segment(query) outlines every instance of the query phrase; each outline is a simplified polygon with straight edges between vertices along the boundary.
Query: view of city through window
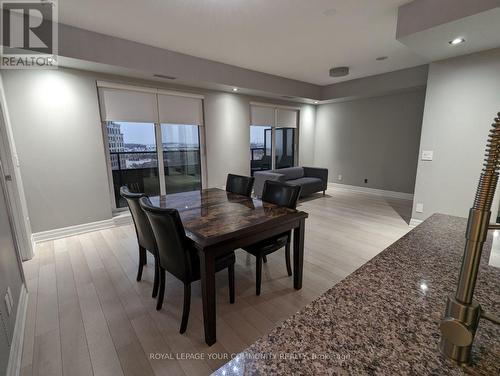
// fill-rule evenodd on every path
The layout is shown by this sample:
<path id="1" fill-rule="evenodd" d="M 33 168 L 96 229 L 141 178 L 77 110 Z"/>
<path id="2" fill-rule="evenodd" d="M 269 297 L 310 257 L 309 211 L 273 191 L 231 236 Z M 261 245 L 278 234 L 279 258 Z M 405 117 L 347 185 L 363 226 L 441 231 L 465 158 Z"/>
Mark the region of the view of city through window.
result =
<path id="1" fill-rule="evenodd" d="M 255 171 L 271 170 L 272 143 L 272 128 L 269 126 L 252 126 L 250 128 L 250 141 L 251 173 L 253 177 Z"/>
<path id="2" fill-rule="evenodd" d="M 272 128 L 264 126 L 252 126 L 250 128 L 250 146 L 251 168 L 252 177 L 255 171 L 271 170 L 272 166 Z M 295 128 L 276 128 L 275 133 L 276 138 L 275 151 L 275 168 L 281 168 L 292 167 L 294 164 Z"/>
<path id="3" fill-rule="evenodd" d="M 147 123 L 107 122 L 107 129 L 110 161 L 117 207 L 125 207 L 126 203 L 119 197 L 119 188 L 124 185 L 128 186 L 131 191 L 145 193 L 149 195 L 156 195 L 160 193 L 159 181 L 157 145 L 154 123 Z M 161 124 L 161 136 L 163 151 L 163 163 L 167 193 L 172 193 L 200 189 L 201 184 L 200 147 L 198 125 L 185 125 Z"/>

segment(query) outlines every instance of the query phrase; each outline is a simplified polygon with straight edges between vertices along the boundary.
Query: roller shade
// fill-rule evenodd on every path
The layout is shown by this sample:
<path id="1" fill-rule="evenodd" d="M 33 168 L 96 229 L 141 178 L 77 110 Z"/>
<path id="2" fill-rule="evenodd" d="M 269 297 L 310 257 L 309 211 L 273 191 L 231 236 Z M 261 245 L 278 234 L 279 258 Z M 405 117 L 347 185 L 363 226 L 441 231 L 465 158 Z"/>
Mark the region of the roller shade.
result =
<path id="1" fill-rule="evenodd" d="M 251 105 L 250 113 L 251 117 L 250 125 L 270 126 L 274 126 L 275 120 L 275 108 L 262 106 Z"/>
<path id="2" fill-rule="evenodd" d="M 159 119 L 160 123 L 177 124 L 199 125 L 203 125 L 203 111 L 202 100 L 198 98 L 171 95 L 159 94 L 158 97 Z"/>
<path id="3" fill-rule="evenodd" d="M 280 127 L 287 127 L 296 128 L 298 123 L 298 111 L 289 109 L 278 108 L 277 122 L 277 126 Z"/>
<path id="4" fill-rule="evenodd" d="M 155 123 L 158 121 L 158 109 L 156 97 L 155 93 L 150 93 L 138 91 L 116 89 L 102 87 L 98 88 L 101 114 L 101 119 L 104 121 L 142 122 Z"/>

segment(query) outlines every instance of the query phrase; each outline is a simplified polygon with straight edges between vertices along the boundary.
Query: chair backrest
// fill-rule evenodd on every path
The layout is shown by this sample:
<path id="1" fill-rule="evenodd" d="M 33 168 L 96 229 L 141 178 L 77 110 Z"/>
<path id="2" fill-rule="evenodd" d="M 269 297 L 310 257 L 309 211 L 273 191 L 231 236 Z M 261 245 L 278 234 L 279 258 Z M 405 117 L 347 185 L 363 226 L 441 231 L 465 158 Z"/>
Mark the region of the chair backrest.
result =
<path id="1" fill-rule="evenodd" d="M 150 222 L 156 241 L 160 265 L 165 269 L 178 278 L 183 281 L 188 281 L 192 273 L 191 262 L 190 256 L 187 247 L 187 241 L 185 231 L 178 211 L 174 209 L 161 208 L 153 206 L 147 197 L 140 198 L 140 205 Z"/>
<path id="2" fill-rule="evenodd" d="M 227 178 L 226 187 L 226 191 L 250 197 L 252 192 L 253 187 L 254 179 L 253 177 L 242 176 L 240 175 L 228 174 Z"/>
<path id="3" fill-rule="evenodd" d="M 292 209 L 296 208 L 298 199 L 300 195 L 301 186 L 297 185 L 290 185 L 282 182 L 267 180 L 269 181 L 265 181 L 263 191 L 262 197 L 262 201 L 272 203 L 280 206 L 284 206 Z"/>
<path id="4" fill-rule="evenodd" d="M 152 231 L 151 226 L 144 212 L 141 208 L 138 200 L 142 197 L 146 197 L 144 193 L 134 193 L 129 191 L 128 187 L 122 186 L 120 189 L 120 194 L 127 202 L 130 211 L 132 216 L 135 227 L 139 245 L 151 251 L 156 251 L 156 244 L 154 236 Z"/>

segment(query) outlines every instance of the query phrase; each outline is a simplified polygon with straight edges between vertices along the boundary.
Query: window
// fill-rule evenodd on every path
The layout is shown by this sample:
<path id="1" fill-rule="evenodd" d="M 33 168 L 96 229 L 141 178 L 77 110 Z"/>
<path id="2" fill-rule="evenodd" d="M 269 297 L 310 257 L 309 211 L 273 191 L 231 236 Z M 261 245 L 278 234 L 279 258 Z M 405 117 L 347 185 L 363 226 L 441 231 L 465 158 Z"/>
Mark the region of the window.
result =
<path id="1" fill-rule="evenodd" d="M 148 195 L 158 195 L 160 192 L 159 186 L 158 165 L 158 159 L 155 134 L 155 125 L 150 123 L 107 122 L 106 125 L 108 135 L 109 149 L 109 156 L 113 182 L 113 189 L 115 198 L 116 208 L 127 207 L 126 201 L 120 195 L 120 187 L 126 185 L 131 191 L 138 192 L 143 192 Z"/>
<path id="2" fill-rule="evenodd" d="M 202 97 L 190 94 L 162 91 L 154 89 L 130 87 L 98 82 L 99 100 L 105 138 L 107 144 L 110 180 L 116 209 L 127 208 L 127 203 L 119 195 L 120 186 L 126 186 L 133 192 L 144 193 L 149 196 L 202 189 L 203 172 L 202 155 L 201 151 L 203 144 L 203 112 Z"/>
<path id="3" fill-rule="evenodd" d="M 252 176 L 255 171 L 260 171 L 281 168 L 291 167 L 295 165 L 296 134 L 295 131 L 298 125 L 299 111 L 294 109 L 268 105 L 252 104 L 250 110 L 251 123 L 250 128 L 250 150 L 251 170 Z"/>
<path id="4" fill-rule="evenodd" d="M 259 171 L 270 170 L 272 166 L 271 160 L 272 158 L 272 127 L 258 126 L 251 125 L 250 128 L 250 142 L 251 164 L 251 173 L 253 177 L 254 171 Z"/>
<path id="5" fill-rule="evenodd" d="M 166 193 L 176 193 L 201 189 L 201 165 L 200 146 L 199 127 L 195 125 L 162 124 L 161 128 L 165 179 Z"/>
<path id="6" fill-rule="evenodd" d="M 276 128 L 276 168 L 285 168 L 294 166 L 294 162 L 295 128 Z"/>

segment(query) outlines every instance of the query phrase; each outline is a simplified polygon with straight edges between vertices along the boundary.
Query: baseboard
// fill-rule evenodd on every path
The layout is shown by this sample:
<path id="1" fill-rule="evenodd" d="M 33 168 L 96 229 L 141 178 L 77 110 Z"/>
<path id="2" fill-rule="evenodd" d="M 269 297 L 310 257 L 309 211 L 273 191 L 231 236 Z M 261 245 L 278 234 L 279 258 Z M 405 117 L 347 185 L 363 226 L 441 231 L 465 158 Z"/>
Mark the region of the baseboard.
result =
<path id="1" fill-rule="evenodd" d="M 413 200 L 414 195 L 412 194 L 402 192 L 390 191 L 364 187 L 335 183 L 328 183 L 328 187 L 336 189 L 343 189 L 358 192 L 376 195 L 386 197 L 396 198 L 408 200 Z"/>
<path id="2" fill-rule="evenodd" d="M 411 218 L 409 225 L 410 228 L 412 228 L 416 227 L 422 223 L 424 221 L 419 219 L 413 218 Z"/>
<path id="3" fill-rule="evenodd" d="M 113 217 L 114 227 L 125 225 L 128 225 L 133 223 L 132 217 L 129 211 L 125 211 Z"/>
<path id="4" fill-rule="evenodd" d="M 25 286 L 23 284 L 21 291 L 19 300 L 15 326 L 13 336 L 10 352 L 6 376 L 19 376 L 21 369 L 22 353 L 26 318 L 28 301 L 28 294 Z"/>
<path id="5" fill-rule="evenodd" d="M 89 232 L 101 230 L 108 228 L 111 228 L 132 223 L 130 212 L 126 212 L 110 219 L 62 228 L 40 232 L 32 234 L 32 240 L 33 244 L 41 242 L 54 240 L 77 235 Z"/>

